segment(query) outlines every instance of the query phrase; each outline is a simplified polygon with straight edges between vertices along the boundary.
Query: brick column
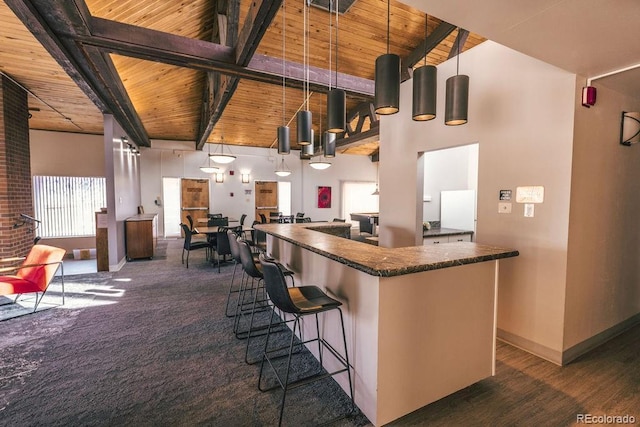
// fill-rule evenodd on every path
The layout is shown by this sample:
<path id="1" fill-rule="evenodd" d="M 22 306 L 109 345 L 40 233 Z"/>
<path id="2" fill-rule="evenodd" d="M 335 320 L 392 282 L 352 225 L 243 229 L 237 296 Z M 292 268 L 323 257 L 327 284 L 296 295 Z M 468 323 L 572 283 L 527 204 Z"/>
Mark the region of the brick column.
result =
<path id="1" fill-rule="evenodd" d="M 29 134 L 27 92 L 3 75 L 0 75 L 0 258 L 26 255 L 32 245 L 35 234 L 30 223 L 16 228 L 15 224 L 20 223 L 20 214 L 24 213 L 33 216 L 32 180 L 31 180 Z"/>

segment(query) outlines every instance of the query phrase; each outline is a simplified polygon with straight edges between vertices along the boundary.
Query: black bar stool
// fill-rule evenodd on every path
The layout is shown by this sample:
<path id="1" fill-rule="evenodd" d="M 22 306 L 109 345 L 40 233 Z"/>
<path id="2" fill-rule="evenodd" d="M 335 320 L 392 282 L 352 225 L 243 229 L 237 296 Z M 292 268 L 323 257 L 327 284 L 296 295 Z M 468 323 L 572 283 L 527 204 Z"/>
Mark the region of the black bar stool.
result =
<path id="1" fill-rule="evenodd" d="M 275 309 L 272 312 L 264 348 L 259 377 L 258 387 L 262 392 L 280 387 L 284 390 L 280 406 L 279 425 L 282 424 L 283 414 L 287 390 L 345 372 L 348 376 L 349 386 L 349 396 L 351 400 L 351 413 L 355 412 L 355 407 L 352 382 L 342 310 L 340 308 L 341 302 L 330 297 L 316 286 L 307 286 L 287 287 L 284 275 L 276 263 L 267 259 L 263 254 L 259 256 L 264 278 L 264 283 L 268 296 L 276 309 L 293 316 L 293 325 L 289 345 L 285 347 L 269 348 L 269 341 L 272 325 L 282 323 L 278 320 L 274 321 L 276 314 Z M 300 322 L 303 316 L 314 315 L 317 332 L 316 338 L 304 340 L 299 345 L 317 342 L 320 365 L 319 373 L 304 377 L 293 381 L 289 380 L 290 375 L 291 361 L 297 329 L 302 337 Z M 318 314 L 336 309 L 340 316 L 344 349 L 344 356 L 320 336 Z M 323 349 L 328 350 L 343 367 L 331 372 L 327 372 L 323 365 Z M 265 362 L 270 366 L 274 373 L 277 381 L 276 385 L 265 388 L 262 383 Z M 286 367 L 284 375 L 278 373 L 274 361 L 283 357 L 282 353 L 283 349 L 288 349 Z"/>
<path id="2" fill-rule="evenodd" d="M 250 338 L 265 334 L 269 326 L 266 322 L 261 325 L 255 325 L 254 321 L 256 313 L 270 309 L 269 300 L 264 292 L 262 265 L 255 259 L 248 243 L 240 238 L 238 245 L 242 267 L 245 274 L 245 280 L 241 282 L 236 309 L 236 314 L 234 322 L 234 333 L 237 338 L 247 339 L 245 354 L 245 362 L 249 364 L 257 363 L 260 359 L 249 361 Z M 294 285 L 294 272 L 288 269 L 283 265 L 270 258 L 284 276 L 290 277 Z M 250 315 L 249 324 L 245 330 L 241 328 L 241 319 L 246 315 Z M 246 297 L 248 293 L 249 298 L 253 297 L 253 302 L 247 302 Z M 262 256 L 267 259 L 266 255 Z"/>

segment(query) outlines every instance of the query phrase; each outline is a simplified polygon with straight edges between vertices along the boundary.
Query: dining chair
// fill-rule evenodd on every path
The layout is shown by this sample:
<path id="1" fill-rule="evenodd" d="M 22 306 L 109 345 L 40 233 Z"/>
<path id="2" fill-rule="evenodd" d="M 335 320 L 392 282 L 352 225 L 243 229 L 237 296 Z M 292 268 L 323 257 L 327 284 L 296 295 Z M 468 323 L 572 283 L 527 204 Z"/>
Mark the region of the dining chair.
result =
<path id="1" fill-rule="evenodd" d="M 216 253 L 216 261 L 219 274 L 221 270 L 220 267 L 221 258 L 226 259 L 226 256 L 232 254 L 230 244 L 230 240 L 228 235 L 228 231 L 233 234 L 233 231 L 224 226 L 220 226 L 215 234 L 215 241 L 211 243 L 212 251 Z"/>
<path id="2" fill-rule="evenodd" d="M 182 264 L 185 264 L 185 251 L 186 253 L 186 268 L 190 267 L 189 266 L 189 253 L 193 250 L 205 249 L 206 259 L 210 259 L 209 258 L 210 243 L 206 241 L 193 241 L 192 238 L 193 234 L 187 225 L 181 222 L 180 226 L 182 227 L 184 235 L 184 241 L 182 253 Z"/>

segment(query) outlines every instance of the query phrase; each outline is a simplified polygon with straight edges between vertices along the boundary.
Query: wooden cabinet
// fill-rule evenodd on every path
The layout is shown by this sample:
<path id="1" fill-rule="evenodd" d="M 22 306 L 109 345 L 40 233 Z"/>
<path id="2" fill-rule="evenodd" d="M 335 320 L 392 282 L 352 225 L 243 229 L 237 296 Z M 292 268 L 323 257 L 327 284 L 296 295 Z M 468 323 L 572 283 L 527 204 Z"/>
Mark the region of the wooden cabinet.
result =
<path id="1" fill-rule="evenodd" d="M 153 258 L 156 249 L 157 239 L 157 214 L 142 214 L 125 219 L 126 256 L 128 260 L 143 258 Z"/>

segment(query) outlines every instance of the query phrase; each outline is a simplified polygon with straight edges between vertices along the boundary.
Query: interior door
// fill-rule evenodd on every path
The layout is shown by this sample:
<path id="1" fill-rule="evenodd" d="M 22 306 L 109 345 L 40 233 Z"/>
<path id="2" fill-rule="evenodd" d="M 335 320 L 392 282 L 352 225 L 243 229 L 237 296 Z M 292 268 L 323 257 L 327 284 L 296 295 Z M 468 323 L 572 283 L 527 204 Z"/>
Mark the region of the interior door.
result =
<path id="1" fill-rule="evenodd" d="M 181 181 L 181 221 L 185 224 L 190 225 L 187 219 L 187 215 L 191 215 L 194 222 L 194 226 L 197 226 L 199 218 L 207 218 L 209 211 L 209 179 L 189 179 L 183 178 Z"/>
<path id="2" fill-rule="evenodd" d="M 260 219 L 260 214 L 264 214 L 268 220 L 270 212 L 278 212 L 278 183 L 275 181 L 255 181 L 255 219 L 259 221 Z"/>

